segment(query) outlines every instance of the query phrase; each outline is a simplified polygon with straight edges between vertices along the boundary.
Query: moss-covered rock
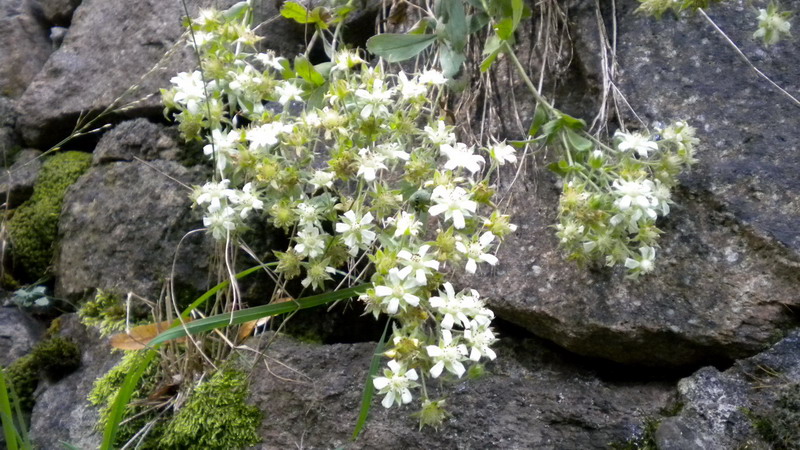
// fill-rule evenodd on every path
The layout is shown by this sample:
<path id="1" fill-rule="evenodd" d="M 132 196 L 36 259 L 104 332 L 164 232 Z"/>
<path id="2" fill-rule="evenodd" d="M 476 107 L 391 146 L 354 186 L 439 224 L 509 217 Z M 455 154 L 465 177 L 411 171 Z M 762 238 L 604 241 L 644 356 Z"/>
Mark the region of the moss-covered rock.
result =
<path id="1" fill-rule="evenodd" d="M 41 376 L 46 376 L 52 379 L 59 379 L 75 370 L 80 364 L 80 351 L 76 344 L 66 339 L 59 337 L 44 340 L 37 344 L 29 354 L 18 359 L 6 369 L 8 381 L 19 399 L 21 408 L 29 413 L 33 408 L 35 401 L 33 395 Z"/>
<path id="2" fill-rule="evenodd" d="M 102 336 L 107 336 L 125 329 L 126 323 L 126 311 L 122 299 L 117 295 L 109 291 L 98 289 L 94 299 L 86 302 L 78 309 L 78 314 L 82 323 L 87 326 L 97 328 Z"/>
<path id="3" fill-rule="evenodd" d="M 45 275 L 53 257 L 54 244 L 56 239 L 59 217 L 63 201 L 67 188 L 79 178 L 91 165 L 91 154 L 79 152 L 66 152 L 54 155 L 45 162 L 34 188 L 33 196 L 16 210 L 9 224 L 9 231 L 13 249 L 15 266 L 23 279 L 33 281 Z"/>

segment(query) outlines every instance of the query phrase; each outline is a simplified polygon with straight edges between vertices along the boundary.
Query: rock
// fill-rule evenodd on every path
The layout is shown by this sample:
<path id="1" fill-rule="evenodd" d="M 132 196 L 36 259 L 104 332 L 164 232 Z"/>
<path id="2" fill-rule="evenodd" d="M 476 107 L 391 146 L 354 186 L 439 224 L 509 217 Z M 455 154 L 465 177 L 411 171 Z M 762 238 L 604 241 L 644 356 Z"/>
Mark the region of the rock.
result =
<path id="1" fill-rule="evenodd" d="M 52 51 L 52 46 L 48 38 L 48 27 L 41 18 L 41 10 L 37 2 L 30 0 L 0 0 L 0 46 L 3 50 L 0 54 L 0 96 L 6 96 L 14 98 L 21 96 L 27 87 L 40 70 Z"/>
<path id="2" fill-rule="evenodd" d="M 0 175 L 0 198 L 4 199 L 8 208 L 15 208 L 31 197 L 35 183 L 42 165 L 42 161 L 40 157 L 43 152 L 33 149 L 26 149 L 16 155 L 14 164 Z"/>
<path id="3" fill-rule="evenodd" d="M 54 48 L 60 47 L 62 43 L 68 32 L 68 28 L 58 26 L 50 27 L 50 36 L 49 34 L 50 39 L 53 44 Z"/>
<path id="4" fill-rule="evenodd" d="M 81 0 L 40 0 L 44 16 L 48 23 L 62 27 L 69 27 L 75 9 L 81 4 Z"/>
<path id="5" fill-rule="evenodd" d="M 123 122 L 105 134 L 98 143 L 93 153 L 93 164 L 97 165 L 117 161 L 133 161 L 137 158 L 147 161 L 158 159 L 171 160 L 178 160 L 178 134 L 176 130 L 152 123 L 144 119 L 135 119 L 137 120 Z"/>
<path id="6" fill-rule="evenodd" d="M 669 216 L 658 222 L 664 233 L 657 255 L 657 273 L 635 282 L 625 279 L 623 269 L 584 269 L 564 260 L 552 227 L 557 221 L 558 178 L 543 167 L 553 160 L 539 158 L 525 169 L 513 189 L 509 212 L 520 229 L 501 246 L 498 256 L 501 262 L 495 269 L 463 281 L 483 292 L 498 315 L 575 352 L 625 363 L 655 366 L 686 366 L 722 362 L 753 355 L 772 343 L 793 323 L 791 309 L 799 305 L 800 210 L 793 199 L 800 198 L 800 187 L 794 174 L 800 165 L 800 153 L 786 150 L 797 147 L 800 139 L 787 122 L 797 110 L 748 70 L 699 15 L 679 20 L 666 16 L 660 22 L 634 14 L 636 0 L 617 2 L 618 62 L 622 76 L 618 83 L 630 103 L 647 122 L 685 119 L 698 127 L 700 162 L 682 178 L 682 187 L 673 195 L 676 204 Z M 581 2 L 570 13 L 577 54 L 572 70 L 584 83 L 574 85 L 573 100 L 564 100 L 565 109 L 583 111 L 583 118 L 591 120 L 591 108 L 574 101 L 597 93 L 594 81 L 602 79 L 590 42 L 598 40 L 594 2 Z M 754 43 L 744 45 L 777 80 L 796 91 L 800 77 L 796 65 L 786 64 L 798 50 L 796 41 L 757 51 Z M 753 24 L 739 1 L 712 6 L 709 12 L 742 43 Z M 501 78 L 496 87 L 507 107 L 487 128 L 501 124 L 530 123 L 529 93 L 515 92 L 522 109 L 518 118 L 512 114 L 509 81 Z M 517 42 L 533 42 L 525 33 Z M 512 128 L 506 138 L 518 137 Z M 521 45 L 523 60 L 529 49 Z"/>
<path id="7" fill-rule="evenodd" d="M 12 163 L 13 155 L 20 147 L 19 139 L 15 131 L 15 125 L 17 116 L 13 101 L 4 96 L 0 96 L 0 165 L 7 167 Z"/>
<path id="8" fill-rule="evenodd" d="M 43 326 L 21 311 L 15 306 L 5 306 L 0 308 L 0 366 L 6 367 L 22 356 L 30 352 L 33 347 L 42 337 L 45 330 Z"/>
<path id="9" fill-rule="evenodd" d="M 640 430 L 645 418 L 660 415 L 660 410 L 669 404 L 673 396 L 670 384 L 659 382 L 621 382 L 605 381 L 594 372 L 569 362 L 538 341 L 526 340 L 516 343 L 506 339 L 498 347 L 498 359 L 487 366 L 487 377 L 447 385 L 443 392 L 452 415 L 437 432 L 429 427 L 419 433 L 417 420 L 409 416 L 416 411 L 411 407 L 384 409 L 380 404 L 380 396 L 376 396 L 365 431 L 354 445 L 350 439 L 359 412 L 361 395 L 370 359 L 375 347 L 375 343 L 341 344 L 322 346 L 305 344 L 286 338 L 279 338 L 270 345 L 266 364 L 257 364 L 253 377 L 251 401 L 269 413 L 261 428 L 264 449 L 294 447 L 325 448 L 329 447 L 392 448 L 607 448 L 609 443 L 624 441 Z"/>
<path id="10" fill-rule="evenodd" d="M 656 440 L 659 449 L 672 450 L 719 448 L 773 448 L 768 445 L 777 442 L 765 442 L 754 426 L 757 416 L 770 420 L 781 416 L 785 407 L 781 406 L 781 398 L 800 387 L 800 330 L 792 333 L 769 350 L 750 358 L 738 361 L 731 369 L 721 372 L 712 367 L 703 368 L 691 376 L 680 381 L 678 388 L 683 409 L 678 416 L 665 419 L 660 425 L 656 433 Z M 795 439 L 800 435 L 796 421 L 788 425 L 794 430 Z"/>
<path id="11" fill-rule="evenodd" d="M 42 148 L 52 145 L 70 135 L 81 113 L 93 117 L 110 106 L 118 108 L 136 100 L 143 99 L 120 114 L 127 117 L 160 117 L 163 110 L 158 89 L 170 86 L 169 80 L 178 72 L 192 70 L 196 65 L 196 58 L 192 51 L 182 43 L 176 43 L 184 31 L 180 24 L 184 13 L 180 2 L 140 1 L 135 9 L 125 2 L 110 2 L 103 0 L 85 0 L 75 11 L 68 34 L 60 48 L 53 54 L 20 101 L 19 109 L 25 113 L 18 123 L 19 132 L 30 146 Z M 263 45 L 290 56 L 302 50 L 303 36 L 302 27 L 283 21 L 278 21 L 262 29 L 266 36 Z M 262 2 L 258 8 L 258 17 L 272 17 L 278 14 L 273 2 Z M 191 16 L 197 15 L 198 3 L 224 8 L 234 0 L 221 3 L 195 0 L 189 2 Z M 121 119 L 118 113 L 102 117 L 95 125 Z M 134 85 L 138 86 L 135 92 L 115 101 Z M 171 50 L 173 55 L 164 58 Z"/>
<path id="12" fill-rule="evenodd" d="M 87 397 L 93 386 L 94 380 L 103 375 L 119 361 L 120 353 L 112 353 L 107 343 L 95 330 L 88 329 L 81 324 L 75 314 L 62 316 L 60 335 L 78 344 L 81 349 L 82 364 L 79 369 L 56 383 L 41 381 L 31 419 L 30 435 L 36 448 L 49 449 L 63 448 L 63 441 L 82 449 L 99 448 L 103 433 L 96 430 L 97 410 L 87 401 Z"/>
<path id="13" fill-rule="evenodd" d="M 189 190 L 179 183 L 199 183 L 203 178 L 202 170 L 186 168 L 174 162 L 157 160 L 146 164 L 139 162 L 116 162 L 91 168 L 70 190 L 65 199 L 59 226 L 59 245 L 56 260 L 56 295 L 65 298 L 80 298 L 90 290 L 98 288 L 121 294 L 131 292 L 152 300 L 158 299 L 164 280 L 173 278 L 177 286 L 190 289 L 183 294 L 192 294 L 207 289 L 206 282 L 211 246 L 202 233 L 196 233 L 184 240 L 178 250 L 178 245 L 185 234 L 202 226 L 190 209 Z M 177 248 L 174 275 L 171 268 Z"/>

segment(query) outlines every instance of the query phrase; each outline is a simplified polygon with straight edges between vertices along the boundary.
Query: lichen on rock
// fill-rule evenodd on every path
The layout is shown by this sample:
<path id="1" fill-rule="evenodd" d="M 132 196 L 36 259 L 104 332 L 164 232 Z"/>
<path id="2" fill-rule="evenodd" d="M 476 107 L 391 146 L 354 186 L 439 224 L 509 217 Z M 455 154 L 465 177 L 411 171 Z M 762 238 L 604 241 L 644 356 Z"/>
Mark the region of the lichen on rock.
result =
<path id="1" fill-rule="evenodd" d="M 33 281 L 45 275 L 53 257 L 53 251 L 56 238 L 59 218 L 64 197 L 68 187 L 76 181 L 91 165 L 91 154 L 71 151 L 52 156 L 43 165 L 41 173 L 34 187 L 33 196 L 16 210 L 9 224 L 9 231 L 13 248 L 15 266 L 24 279 Z"/>

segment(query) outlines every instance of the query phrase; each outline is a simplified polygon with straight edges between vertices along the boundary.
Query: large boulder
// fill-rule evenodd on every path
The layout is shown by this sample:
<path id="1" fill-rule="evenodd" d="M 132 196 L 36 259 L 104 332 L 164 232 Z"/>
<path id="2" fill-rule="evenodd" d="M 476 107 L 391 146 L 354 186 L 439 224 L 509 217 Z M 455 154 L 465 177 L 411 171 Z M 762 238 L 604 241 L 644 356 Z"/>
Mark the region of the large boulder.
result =
<path id="1" fill-rule="evenodd" d="M 49 36 L 49 28 L 44 22 L 39 4 L 33 0 L 0 0 L 0 46 L 3 50 L 0 54 L 0 95 L 15 98 L 19 97 L 38 73 L 53 50 Z"/>
<path id="2" fill-rule="evenodd" d="M 17 117 L 14 101 L 4 96 L 0 96 L 0 165 L 6 167 L 13 163 L 12 159 L 17 150 L 19 150 L 20 146 L 19 138 L 15 130 L 16 119 Z"/>
<path id="3" fill-rule="evenodd" d="M 269 413 L 261 428 L 264 449 L 299 447 L 320 448 L 350 446 L 357 448 L 535 448 L 539 449 L 572 448 L 607 448 L 611 442 L 621 443 L 641 433 L 645 419 L 658 417 L 674 398 L 673 388 L 666 382 L 621 382 L 604 380 L 603 376 L 560 355 L 537 339 L 505 340 L 498 345 L 498 359 L 487 366 L 487 377 L 445 385 L 440 394 L 447 397 L 447 407 L 453 414 L 437 431 L 429 427 L 420 432 L 411 407 L 384 409 L 376 395 L 364 433 L 354 445 L 349 441 L 358 416 L 362 392 L 370 360 L 375 348 L 375 343 L 341 344 L 322 346 L 301 343 L 287 338 L 279 338 L 270 345 L 267 360 L 256 366 L 253 377 L 251 401 Z M 427 386 L 433 396 L 438 388 L 434 385 Z"/>
<path id="4" fill-rule="evenodd" d="M 800 212 L 794 199 L 800 197 L 796 174 L 800 163 L 800 153 L 788 150 L 799 146 L 800 137 L 787 121 L 797 115 L 797 108 L 751 71 L 699 15 L 678 19 L 667 15 L 660 21 L 633 13 L 639 2 L 627 0 L 616 3 L 617 59 L 620 76 L 615 81 L 637 113 L 648 124 L 683 118 L 698 128 L 700 162 L 682 178 L 682 187 L 674 193 L 675 206 L 671 214 L 657 224 L 665 231 L 657 257 L 657 272 L 635 282 L 625 278 L 624 269 L 585 269 L 564 260 L 552 227 L 556 222 L 560 179 L 543 168 L 551 161 L 538 157 L 524 170 L 513 187 L 509 211 L 520 228 L 499 250 L 500 265 L 494 270 L 465 281 L 480 289 L 499 315 L 573 351 L 625 363 L 659 366 L 676 366 L 728 361 L 757 353 L 795 323 L 791 310 L 799 305 L 800 273 L 797 269 L 800 258 Z M 596 82 L 603 77 L 599 67 L 599 35 L 594 1 L 579 1 L 571 11 L 572 25 L 570 32 L 576 52 L 569 76 L 583 80 L 570 86 L 574 92 L 559 104 L 590 119 L 595 111 L 591 103 L 576 105 L 576 99 L 591 98 L 598 92 Z M 775 80 L 796 93 L 800 82 L 800 68 L 790 62 L 800 49 L 795 39 L 764 50 L 749 40 L 754 20 L 742 2 L 727 2 L 711 7 L 709 12 Z M 530 110 L 524 88 L 501 77 L 497 91 L 510 105 L 512 92 L 523 106 L 518 110 L 509 107 L 495 119 L 502 124 L 530 123 Z M 526 30 L 519 39 L 524 57 L 533 38 Z"/>
<path id="5" fill-rule="evenodd" d="M 86 0 L 75 10 L 69 31 L 62 45 L 51 57 L 20 100 L 19 109 L 24 112 L 17 126 L 28 145 L 42 148 L 56 143 L 70 134 L 80 117 L 92 117 L 112 106 L 116 109 L 133 101 L 144 99 L 124 110 L 127 117 L 160 116 L 163 108 L 158 90 L 170 86 L 169 80 L 178 72 L 194 70 L 196 58 L 192 50 L 183 43 L 177 43 L 184 31 L 180 19 L 185 15 L 180 2 L 145 1 L 137 3 L 134 9 L 126 2 L 110 2 L 103 0 Z M 266 35 L 263 45 L 289 55 L 302 51 L 303 31 L 283 20 L 261 28 Z M 220 8 L 233 4 L 233 0 L 220 3 L 207 0 L 188 1 L 190 15 L 195 16 L 201 4 L 207 7 L 213 4 Z M 278 14 L 273 2 L 262 2 L 258 8 L 258 17 L 268 18 Z M 112 114 L 101 119 L 96 126 L 119 117 Z M 135 86 L 134 92 L 125 92 Z"/>
<path id="6" fill-rule="evenodd" d="M 203 233 L 195 233 L 180 242 L 187 233 L 201 227 L 199 219 L 190 209 L 189 190 L 186 186 L 203 180 L 203 170 L 187 168 L 173 161 L 156 160 L 148 162 L 116 162 L 93 167 L 76 183 L 71 187 L 65 199 L 59 224 L 58 255 L 56 261 L 56 296 L 78 299 L 96 287 L 123 294 L 131 292 L 146 298 L 157 299 L 165 280 L 173 279 L 178 287 L 187 287 L 192 294 L 206 289 L 210 245 Z"/>
<path id="7" fill-rule="evenodd" d="M 14 208 L 20 205 L 32 196 L 35 183 L 42 165 L 41 152 L 34 149 L 27 149 L 21 151 L 15 155 L 13 164 L 8 169 L 3 171 L 0 175 L 0 196 L 9 208 Z"/>
<path id="8" fill-rule="evenodd" d="M 662 420 L 655 434 L 658 448 L 664 450 L 697 450 L 715 448 L 796 448 L 800 434 L 798 427 L 800 400 L 800 331 L 795 331 L 769 350 L 750 358 L 739 361 L 731 368 L 723 372 L 711 367 L 703 368 L 691 376 L 680 381 L 678 387 L 683 408 L 679 415 Z"/>
<path id="9" fill-rule="evenodd" d="M 176 160 L 184 153 L 179 150 L 179 141 L 177 129 L 153 123 L 141 118 L 136 120 L 126 121 L 121 123 L 103 135 L 93 152 L 93 164 L 96 165 L 119 161 L 131 162 L 137 159 L 147 161 L 159 159 L 170 160 Z"/>
<path id="10" fill-rule="evenodd" d="M 41 5 L 43 12 L 45 18 L 49 24 L 64 27 L 68 27 L 75 9 L 79 6 L 82 0 L 41 0 Z"/>
<path id="11" fill-rule="evenodd" d="M 0 366 L 6 367 L 19 358 L 29 353 L 33 347 L 42 337 L 45 331 L 43 326 L 12 304 L 9 306 L 0 306 Z M 5 297 L 9 294 L 3 293 Z"/>

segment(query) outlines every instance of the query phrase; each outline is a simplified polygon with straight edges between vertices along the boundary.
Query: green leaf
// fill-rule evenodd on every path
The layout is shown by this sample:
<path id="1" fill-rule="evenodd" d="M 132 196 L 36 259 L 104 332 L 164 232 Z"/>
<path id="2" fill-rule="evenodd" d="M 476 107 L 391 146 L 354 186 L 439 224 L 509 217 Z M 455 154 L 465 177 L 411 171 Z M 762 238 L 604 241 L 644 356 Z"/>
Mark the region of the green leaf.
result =
<path id="1" fill-rule="evenodd" d="M 136 387 L 144 372 L 150 363 L 159 353 L 155 350 L 145 350 L 148 352 L 146 356 L 136 368 L 127 374 L 114 401 L 110 411 L 107 424 L 104 431 L 103 439 L 100 450 L 113 450 L 113 446 L 120 423 L 123 419 L 129 401 Z"/>
<path id="2" fill-rule="evenodd" d="M 370 364 L 369 370 L 362 395 L 360 412 L 352 437 L 353 441 L 357 439 L 363 427 L 366 423 L 374 394 L 374 386 L 372 382 L 373 378 L 378 372 L 386 340 L 386 335 L 392 319 L 388 319 Z"/>
<path id="3" fill-rule="evenodd" d="M 534 116 L 529 130 L 529 136 L 536 137 L 543 125 L 548 121 L 549 117 L 544 106 L 543 106 L 541 102 L 537 104 L 534 112 Z"/>
<path id="4" fill-rule="evenodd" d="M 234 21 L 240 18 L 248 8 L 248 1 L 242 1 L 235 4 L 226 10 L 223 14 L 226 19 L 230 21 Z"/>
<path id="5" fill-rule="evenodd" d="M 507 40 L 513 36 L 514 30 L 513 18 L 505 18 L 496 23 L 494 28 L 496 33 L 499 38 L 503 40 Z"/>
<path id="6" fill-rule="evenodd" d="M 567 140 L 570 146 L 574 149 L 579 152 L 586 152 L 590 150 L 594 147 L 592 141 L 583 137 L 573 130 L 567 127 L 565 130 Z"/>
<path id="7" fill-rule="evenodd" d="M 513 28 L 512 32 L 517 29 L 523 14 L 524 5 L 523 0 L 511 0 Z"/>
<path id="8" fill-rule="evenodd" d="M 325 79 L 315 68 L 306 57 L 300 55 L 295 58 L 294 65 L 295 72 L 302 78 L 315 86 L 320 86 L 325 83 Z"/>
<path id="9" fill-rule="evenodd" d="M 468 33 L 472 34 L 477 32 L 486 26 L 489 22 L 489 16 L 484 13 L 480 13 L 476 14 L 467 16 L 468 29 Z"/>
<path id="10" fill-rule="evenodd" d="M 577 130 L 581 130 L 586 127 L 586 123 L 583 119 L 578 119 L 563 113 L 561 113 L 560 119 L 563 125 L 569 128 Z"/>
<path id="11" fill-rule="evenodd" d="M 504 51 L 503 41 L 499 39 L 496 35 L 492 35 L 487 40 L 483 50 L 483 55 L 486 55 L 480 66 L 481 72 L 485 72 L 489 69 L 496 59 L 498 55 Z"/>
<path id="12" fill-rule="evenodd" d="M 151 347 L 190 334 L 195 334 L 263 318 L 286 313 L 301 309 L 305 309 L 353 297 L 364 293 L 371 284 L 366 283 L 356 286 L 328 293 L 311 296 L 289 302 L 265 305 L 212 316 L 191 322 L 168 329 L 157 336 L 150 343 Z"/>
<path id="13" fill-rule="evenodd" d="M 385 33 L 371 37 L 367 42 L 367 49 L 372 53 L 381 56 L 388 62 L 399 62 L 413 57 L 429 47 L 436 39 L 436 35 L 411 35 L 401 34 Z"/>
<path id="14" fill-rule="evenodd" d="M 566 171 L 562 169 L 560 163 L 559 165 L 560 160 L 559 162 L 554 162 L 547 165 L 547 168 L 551 171 L 557 174 L 562 177 L 564 177 L 567 175 L 567 171 Z"/>
<path id="15" fill-rule="evenodd" d="M 444 0 L 448 18 L 445 29 L 450 43 L 454 53 L 461 53 L 466 45 L 467 34 L 468 30 L 464 6 L 462 0 Z"/>
<path id="16" fill-rule="evenodd" d="M 463 53 L 457 52 L 445 45 L 439 47 L 440 53 L 440 63 L 443 75 L 448 79 L 452 79 L 459 71 L 462 65 L 466 61 L 466 57 Z"/>
<path id="17" fill-rule="evenodd" d="M 310 96 L 307 101 L 308 110 L 312 110 L 313 108 L 317 108 L 322 109 L 324 105 L 325 95 L 329 88 L 329 83 L 325 82 L 320 86 L 313 90 Z"/>
<path id="18" fill-rule="evenodd" d="M 0 368 L 0 417 L 2 421 L 3 434 L 8 450 L 17 450 L 18 448 L 19 436 L 15 428 L 12 416 L 11 405 L 8 395 L 8 391 L 5 380 L 5 376 L 2 368 Z"/>
<path id="19" fill-rule="evenodd" d="M 287 1 L 282 7 L 280 12 L 283 17 L 294 20 L 299 23 L 303 24 L 314 23 L 316 20 L 303 5 L 293 1 Z"/>

